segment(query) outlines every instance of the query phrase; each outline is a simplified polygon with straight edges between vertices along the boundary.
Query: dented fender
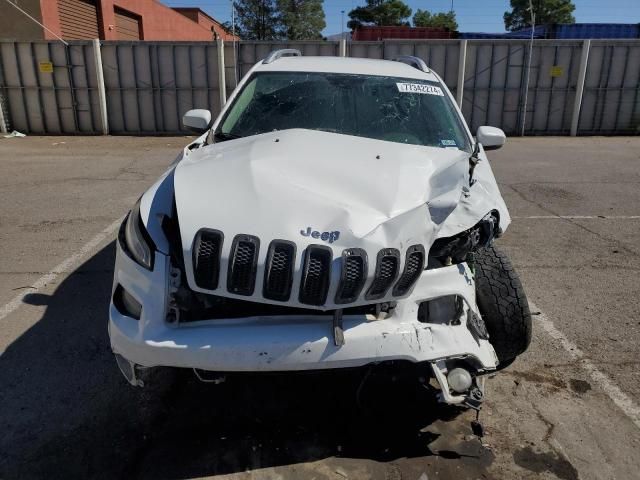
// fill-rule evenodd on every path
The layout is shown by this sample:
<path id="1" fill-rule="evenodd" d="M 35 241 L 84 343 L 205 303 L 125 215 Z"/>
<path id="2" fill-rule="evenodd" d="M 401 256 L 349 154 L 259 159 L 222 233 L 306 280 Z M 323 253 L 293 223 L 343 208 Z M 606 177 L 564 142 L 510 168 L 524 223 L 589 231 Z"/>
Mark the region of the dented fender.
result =
<path id="1" fill-rule="evenodd" d="M 482 148 L 479 155 L 480 159 L 474 170 L 473 183 L 463 189 L 463 193 L 456 207 L 443 223 L 438 233 L 438 238 L 451 237 L 474 226 L 488 214 L 492 212 L 498 212 L 500 233 L 505 232 L 511 222 L 511 218 L 504 200 L 502 196 L 489 161 Z"/>

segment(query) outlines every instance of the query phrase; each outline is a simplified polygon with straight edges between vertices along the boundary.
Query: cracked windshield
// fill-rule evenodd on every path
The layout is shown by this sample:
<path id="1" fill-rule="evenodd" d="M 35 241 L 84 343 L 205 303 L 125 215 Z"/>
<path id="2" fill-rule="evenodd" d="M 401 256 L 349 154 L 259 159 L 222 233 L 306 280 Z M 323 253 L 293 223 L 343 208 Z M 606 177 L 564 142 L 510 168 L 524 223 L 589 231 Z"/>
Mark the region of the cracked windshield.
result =
<path id="1" fill-rule="evenodd" d="M 437 83 L 405 78 L 348 74 L 290 72 L 258 73 L 248 82 L 233 104 L 217 134 L 219 140 L 249 136 L 279 130 L 298 128 L 318 130 L 400 143 L 426 146 L 469 150 L 469 140 L 453 108 L 453 104 Z"/>

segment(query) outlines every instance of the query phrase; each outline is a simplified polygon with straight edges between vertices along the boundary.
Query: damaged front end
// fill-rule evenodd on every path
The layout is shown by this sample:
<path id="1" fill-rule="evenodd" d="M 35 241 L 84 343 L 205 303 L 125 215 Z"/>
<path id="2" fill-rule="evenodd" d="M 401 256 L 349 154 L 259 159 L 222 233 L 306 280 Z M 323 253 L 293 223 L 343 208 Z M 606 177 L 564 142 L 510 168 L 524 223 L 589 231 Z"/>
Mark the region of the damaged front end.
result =
<path id="1" fill-rule="evenodd" d="M 499 214 L 497 211 L 492 211 L 485 216 L 482 220 L 472 227 L 462 232 L 450 237 L 438 238 L 433 244 L 429 252 L 429 261 L 428 268 L 435 268 L 465 262 L 469 263 L 473 266 L 473 254 L 481 248 L 491 245 L 493 241 L 501 236 L 502 232 L 500 227 Z"/>
<path id="2" fill-rule="evenodd" d="M 495 370 L 499 363 L 476 300 L 474 255 L 501 234 L 508 214 L 502 202 L 479 202 L 482 213 L 470 207 L 474 197 L 492 190 L 480 182 L 450 194 L 464 182 L 457 180 L 449 190 L 435 187 L 430 199 L 423 193 L 398 201 L 406 182 L 417 185 L 416 172 L 428 177 L 448 169 L 465 172 L 452 152 L 448 164 L 426 163 L 422 151 L 406 149 L 406 163 L 415 165 L 412 171 L 401 172 L 390 162 L 385 182 L 395 184 L 396 191 L 360 204 L 355 203 L 359 192 L 348 193 L 348 200 L 329 198 L 323 193 L 335 191 L 315 165 L 310 180 L 299 175 L 311 165 L 279 164 L 295 182 L 286 186 L 306 195 L 292 208 L 289 196 L 273 194 L 272 177 L 263 175 L 261 161 L 240 162 L 238 150 L 231 157 L 236 164 L 225 164 L 227 175 L 251 178 L 251 191 L 234 191 L 227 186 L 238 185 L 238 178 L 218 179 L 217 190 L 197 183 L 196 179 L 211 177 L 197 166 L 206 160 L 194 158 L 184 166 L 168 172 L 140 201 L 141 225 L 154 243 L 152 270 L 133 261 L 121 239 L 118 244 L 109 329 L 112 347 L 125 376 L 136 386 L 149 367 L 172 367 L 193 369 L 201 379 L 218 381 L 225 374 L 237 372 L 284 372 L 359 367 L 390 362 L 409 362 L 423 367 L 423 376 L 434 378 L 441 388 L 440 399 L 446 403 L 478 408 L 485 394 L 482 375 Z M 219 163 L 224 154 L 209 147 L 187 152 L 191 157 L 214 156 Z M 125 293 L 141 305 L 135 319 L 119 300 Z M 234 211 L 216 214 L 207 207 L 225 201 L 234 206 Z M 242 154 L 268 156 L 265 145 L 250 145 Z M 309 212 L 317 214 L 313 222 L 323 228 L 305 230 Z M 254 140 L 282 145 L 289 138 L 280 131 L 278 144 L 271 138 Z M 367 179 L 365 197 L 374 189 L 373 179 Z M 340 231 L 339 235 L 327 235 L 323 244 L 323 232 Z"/>

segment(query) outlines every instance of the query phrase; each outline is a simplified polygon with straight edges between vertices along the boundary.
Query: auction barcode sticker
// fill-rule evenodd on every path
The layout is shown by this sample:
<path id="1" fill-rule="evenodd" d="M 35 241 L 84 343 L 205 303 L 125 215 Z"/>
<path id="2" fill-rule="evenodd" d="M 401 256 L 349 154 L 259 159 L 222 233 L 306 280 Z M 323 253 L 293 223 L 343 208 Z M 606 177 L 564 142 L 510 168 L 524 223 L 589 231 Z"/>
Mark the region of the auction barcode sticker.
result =
<path id="1" fill-rule="evenodd" d="M 430 85 L 413 83 L 397 83 L 398 91 L 405 93 L 413 93 L 428 94 L 433 95 L 444 96 L 443 90 L 439 87 Z"/>

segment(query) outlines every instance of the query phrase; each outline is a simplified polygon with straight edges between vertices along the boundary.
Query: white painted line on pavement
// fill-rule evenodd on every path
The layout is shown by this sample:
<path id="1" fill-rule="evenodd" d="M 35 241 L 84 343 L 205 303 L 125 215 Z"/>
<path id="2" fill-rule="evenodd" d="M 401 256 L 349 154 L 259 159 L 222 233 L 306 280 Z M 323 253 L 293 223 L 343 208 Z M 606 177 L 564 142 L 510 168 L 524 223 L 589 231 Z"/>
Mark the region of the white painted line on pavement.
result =
<path id="1" fill-rule="evenodd" d="M 515 219 L 640 219 L 640 215 L 621 216 L 617 215 L 564 215 L 560 216 L 556 215 L 535 215 L 533 216 L 514 216 L 510 218 Z"/>
<path id="2" fill-rule="evenodd" d="M 54 280 L 60 275 L 68 272 L 73 267 L 94 251 L 94 249 L 115 232 L 121 224 L 123 217 L 121 217 L 103 230 L 94 237 L 87 243 L 81 247 L 79 251 L 67 258 L 58 265 L 35 281 L 28 290 L 18 295 L 2 307 L 0 309 L 0 321 L 19 308 L 23 303 L 25 296 L 36 293 Z"/>
<path id="3" fill-rule="evenodd" d="M 561 331 L 557 329 L 551 320 L 532 303 L 529 302 L 531 312 L 541 312 L 534 319 L 544 330 L 549 336 L 560 343 L 572 359 L 579 361 L 583 369 L 588 373 L 591 378 L 610 398 L 637 427 L 640 428 L 640 407 L 626 394 L 606 375 L 598 369 L 592 361 L 588 359 L 584 352 L 575 344 L 568 339 Z"/>

